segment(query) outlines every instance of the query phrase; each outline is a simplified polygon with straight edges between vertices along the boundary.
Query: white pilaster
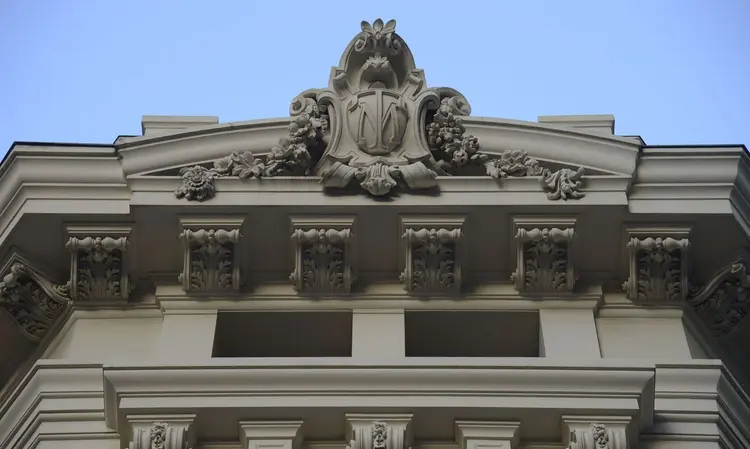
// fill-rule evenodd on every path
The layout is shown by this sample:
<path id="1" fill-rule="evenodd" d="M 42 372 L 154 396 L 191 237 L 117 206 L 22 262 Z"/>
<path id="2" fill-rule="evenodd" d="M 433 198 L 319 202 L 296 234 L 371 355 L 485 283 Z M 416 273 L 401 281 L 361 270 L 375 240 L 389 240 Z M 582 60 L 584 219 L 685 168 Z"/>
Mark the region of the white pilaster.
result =
<path id="1" fill-rule="evenodd" d="M 301 428 L 304 422 L 300 420 L 292 421 L 242 421 L 239 423 L 240 433 L 240 441 L 242 449 L 297 449 L 301 446 L 302 440 Z"/>
<path id="2" fill-rule="evenodd" d="M 354 309 L 352 319 L 352 357 L 379 358 L 405 358 L 405 330 L 404 309 Z"/>
<path id="3" fill-rule="evenodd" d="M 513 449 L 518 447 L 520 436 L 519 428 L 521 422 L 483 421 L 455 421 L 455 431 L 456 439 L 460 449 Z"/>
<path id="4" fill-rule="evenodd" d="M 217 316 L 217 310 L 190 310 L 192 311 L 164 312 L 160 343 L 160 353 L 162 358 L 172 360 L 194 360 L 198 359 L 209 360 L 212 355 Z"/>
<path id="5" fill-rule="evenodd" d="M 549 358 L 582 359 L 592 359 L 601 357 L 594 315 L 592 310 L 543 309 L 539 311 L 540 323 L 540 356 Z"/>

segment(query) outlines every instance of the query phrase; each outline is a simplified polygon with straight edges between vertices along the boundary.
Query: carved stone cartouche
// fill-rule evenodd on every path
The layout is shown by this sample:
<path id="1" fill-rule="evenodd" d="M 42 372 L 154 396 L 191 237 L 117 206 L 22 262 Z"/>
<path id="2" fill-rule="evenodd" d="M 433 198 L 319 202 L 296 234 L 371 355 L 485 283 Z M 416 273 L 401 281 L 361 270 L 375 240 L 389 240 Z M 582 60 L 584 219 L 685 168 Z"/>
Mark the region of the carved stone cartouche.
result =
<path id="1" fill-rule="evenodd" d="M 352 239 L 351 229 L 296 229 L 291 237 L 296 246 L 295 271 L 290 275 L 290 280 L 298 292 L 311 293 L 321 293 L 326 292 L 337 293 L 349 293 L 354 280 L 351 264 L 349 247 Z"/>
<path id="2" fill-rule="evenodd" d="M 554 227 L 552 228 L 520 228 L 516 230 L 517 250 L 517 270 L 510 276 L 517 290 L 529 292 L 564 292 L 573 290 L 576 279 L 574 268 L 571 258 L 571 244 L 576 232 L 571 228 L 561 229 Z"/>
<path id="3" fill-rule="evenodd" d="M 690 244 L 686 238 L 680 239 L 670 237 L 642 238 L 632 237 L 627 245 L 630 256 L 630 272 L 628 280 L 623 284 L 623 289 L 629 299 L 638 300 L 665 301 L 679 301 L 684 299 L 687 293 L 686 253 Z"/>
<path id="4" fill-rule="evenodd" d="M 65 246 L 71 253 L 71 270 L 70 293 L 71 299 L 85 301 L 126 301 L 132 289 L 130 284 L 124 259 L 128 245 L 127 237 L 121 237 L 115 238 L 107 236 L 103 237 L 71 237 Z"/>
<path id="5" fill-rule="evenodd" d="M 184 267 L 179 279 L 185 291 L 198 293 L 235 291 L 240 289 L 240 275 L 235 246 L 241 237 L 239 229 L 226 230 L 222 229 L 185 229 L 180 235 L 184 248 Z"/>
<path id="6" fill-rule="evenodd" d="M 18 325 L 22 333 L 29 339 L 36 342 L 41 340 L 65 309 L 69 301 L 69 285 L 55 285 L 48 281 L 39 273 L 25 263 L 16 262 L 11 264 L 9 270 L 0 283 L 0 308 L 10 316 Z"/>
<path id="7" fill-rule="evenodd" d="M 705 322 L 708 328 L 718 336 L 722 337 L 731 333 L 738 328 L 740 324 L 744 322 L 750 312 L 750 276 L 747 272 L 747 266 L 745 260 L 739 260 L 715 274 L 707 284 L 701 288 L 691 288 L 686 301 L 692 306 Z"/>
<path id="8" fill-rule="evenodd" d="M 407 291 L 417 293 L 425 292 L 446 293 L 460 291 L 462 278 L 460 261 L 457 256 L 457 246 L 462 236 L 461 229 L 447 229 L 443 228 L 435 229 L 420 228 L 422 229 L 407 229 L 402 237 L 407 244 L 406 268 L 399 278 Z"/>

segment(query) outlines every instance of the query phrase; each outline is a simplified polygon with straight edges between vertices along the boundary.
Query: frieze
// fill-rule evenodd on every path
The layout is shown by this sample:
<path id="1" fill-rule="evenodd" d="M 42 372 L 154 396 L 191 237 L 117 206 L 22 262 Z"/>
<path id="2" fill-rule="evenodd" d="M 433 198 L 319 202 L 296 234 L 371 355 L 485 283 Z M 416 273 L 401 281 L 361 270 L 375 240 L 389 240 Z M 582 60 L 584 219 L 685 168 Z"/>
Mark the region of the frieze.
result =
<path id="1" fill-rule="evenodd" d="M 401 37 L 395 32 L 396 22 L 378 19 L 372 23 L 362 22 L 360 31 L 345 49 L 340 65 L 332 69 L 327 88 L 306 90 L 292 101 L 287 135 L 266 154 L 256 155 L 249 151 L 236 151 L 207 165 L 180 168 L 181 184 L 174 192 L 177 197 L 193 201 L 206 201 L 216 194 L 214 181 L 221 177 L 268 178 L 283 176 L 316 176 L 327 189 L 346 189 L 355 186 L 375 197 L 387 196 L 398 190 L 420 190 L 436 188 L 438 176 L 486 176 L 497 179 L 524 176 L 538 177 L 541 188 L 550 200 L 582 199 L 583 169 L 561 168 L 553 172 L 528 155 L 522 149 L 506 150 L 498 155 L 483 154 L 478 138 L 467 134 L 461 118 L 471 115 L 471 108 L 464 95 L 452 88 L 427 88 L 423 70 L 416 67 L 412 53 Z"/>
<path id="2" fill-rule="evenodd" d="M 70 293 L 69 284 L 60 285 L 50 282 L 39 272 L 26 262 L 19 258 L 14 256 L 8 264 L 0 285 L 0 307 L 19 327 L 24 336 L 30 340 L 36 342 L 42 340 L 49 330 L 63 313 L 70 302 Z"/>

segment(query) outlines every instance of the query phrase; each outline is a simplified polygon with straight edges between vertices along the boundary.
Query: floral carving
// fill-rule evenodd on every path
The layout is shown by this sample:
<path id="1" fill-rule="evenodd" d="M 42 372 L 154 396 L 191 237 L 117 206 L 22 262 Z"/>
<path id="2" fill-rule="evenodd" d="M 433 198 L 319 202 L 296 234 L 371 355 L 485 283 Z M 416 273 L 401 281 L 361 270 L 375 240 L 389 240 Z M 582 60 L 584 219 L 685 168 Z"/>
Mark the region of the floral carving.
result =
<path id="1" fill-rule="evenodd" d="M 663 237 L 641 239 L 632 237 L 627 245 L 630 255 L 630 277 L 622 286 L 628 298 L 640 300 L 666 300 L 675 301 L 682 300 L 687 292 L 686 253 L 689 245 L 688 239 L 661 238 Z"/>
<path id="2" fill-rule="evenodd" d="M 19 326 L 23 334 L 32 341 L 40 341 L 64 310 L 69 300 L 67 287 L 50 283 L 43 278 L 34 270 L 23 263 L 17 262 L 11 265 L 9 271 L 2 279 L 0 283 L 0 308 L 10 316 Z"/>
<path id="3" fill-rule="evenodd" d="M 215 191 L 213 180 L 220 175 L 214 170 L 208 169 L 202 166 L 182 167 L 179 172 L 181 176 L 181 185 L 173 192 L 177 198 L 184 198 L 190 201 L 202 201 L 213 198 Z"/>
<path id="4" fill-rule="evenodd" d="M 402 48 L 402 43 L 399 37 L 395 34 L 396 20 L 390 20 L 384 24 L 381 18 L 377 18 L 371 26 L 366 20 L 361 22 L 361 31 L 354 44 L 354 51 L 361 53 L 365 53 L 379 51 L 386 51 L 392 54 L 396 54 L 400 52 Z"/>
<path id="5" fill-rule="evenodd" d="M 181 425 L 177 423 L 159 422 L 157 421 L 150 424 L 141 423 L 134 425 L 133 434 L 133 438 L 127 449 L 188 449 L 189 444 L 187 428 L 189 425 Z"/>
<path id="6" fill-rule="evenodd" d="M 506 150 L 496 159 L 490 160 L 485 163 L 487 174 L 493 178 L 521 177 L 528 176 L 538 176 L 542 175 L 543 169 L 537 160 L 531 157 L 523 150 Z"/>
<path id="7" fill-rule="evenodd" d="M 750 312 L 750 276 L 747 272 L 745 261 L 739 261 L 718 272 L 703 288 L 691 287 L 687 300 L 715 334 L 722 337 L 731 333 L 744 321 Z"/>
<path id="8" fill-rule="evenodd" d="M 238 290 L 240 286 L 240 278 L 238 258 L 235 247 L 240 237 L 239 229 L 228 230 L 220 229 L 200 229 L 196 230 L 186 229 L 180 234 L 185 250 L 185 264 L 182 272 L 179 277 L 185 291 L 202 293 L 209 292 Z"/>
<path id="9" fill-rule="evenodd" d="M 387 433 L 388 427 L 386 422 L 382 421 L 374 421 L 372 424 L 372 429 L 371 433 L 373 442 L 372 449 L 387 449 Z"/>
<path id="10" fill-rule="evenodd" d="M 149 431 L 151 444 L 151 449 L 165 449 L 165 444 L 167 437 L 167 423 L 155 422 Z"/>
<path id="11" fill-rule="evenodd" d="M 461 229 L 431 229 L 424 228 L 420 229 L 407 229 L 402 237 L 407 243 L 407 253 L 406 268 L 399 278 L 408 292 L 449 292 L 459 290 L 461 285 L 461 266 L 457 257 L 457 245 L 462 236 Z"/>
<path id="12" fill-rule="evenodd" d="M 344 293 L 349 292 L 354 279 L 350 261 L 349 246 L 353 235 L 349 229 L 336 230 L 332 229 L 295 229 L 292 238 L 296 245 L 297 254 L 295 262 L 296 268 L 289 278 L 298 292 L 339 292 Z"/>
<path id="13" fill-rule="evenodd" d="M 472 136 L 464 136 L 465 128 L 460 117 L 469 115 L 470 108 L 464 97 L 457 95 L 442 98 L 440 105 L 434 115 L 432 121 L 426 127 L 428 143 L 436 160 L 437 169 L 443 174 L 452 174 L 471 163 L 479 164 L 487 162 L 487 156 L 479 151 L 480 146 L 477 138 Z"/>
<path id="14" fill-rule="evenodd" d="M 572 290 L 576 280 L 574 269 L 571 259 L 571 244 L 575 234 L 572 228 L 561 229 L 554 228 L 535 228 L 531 229 L 519 228 L 516 235 L 518 250 L 518 265 L 516 271 L 510 276 L 518 291 L 541 292 L 563 292 Z"/>
<path id="15" fill-rule="evenodd" d="M 71 299 L 76 300 L 93 301 L 126 300 L 131 292 L 131 287 L 123 260 L 128 244 L 127 237 L 114 238 L 110 237 L 87 237 L 81 238 L 71 237 L 65 246 L 72 254 L 71 267 Z"/>
<path id="16" fill-rule="evenodd" d="M 588 430 L 581 429 L 573 430 L 570 435 L 570 443 L 567 449 L 620 449 L 624 448 L 626 437 L 623 430 L 618 430 L 616 434 L 614 446 L 610 438 L 612 431 L 603 424 L 593 423 Z"/>
<path id="17" fill-rule="evenodd" d="M 575 170 L 567 168 L 562 168 L 554 172 L 544 168 L 542 173 L 541 184 L 543 188 L 547 193 L 548 200 L 558 200 L 579 199 L 585 196 L 585 193 L 580 191 L 582 184 L 582 180 L 584 173 L 583 166 Z"/>

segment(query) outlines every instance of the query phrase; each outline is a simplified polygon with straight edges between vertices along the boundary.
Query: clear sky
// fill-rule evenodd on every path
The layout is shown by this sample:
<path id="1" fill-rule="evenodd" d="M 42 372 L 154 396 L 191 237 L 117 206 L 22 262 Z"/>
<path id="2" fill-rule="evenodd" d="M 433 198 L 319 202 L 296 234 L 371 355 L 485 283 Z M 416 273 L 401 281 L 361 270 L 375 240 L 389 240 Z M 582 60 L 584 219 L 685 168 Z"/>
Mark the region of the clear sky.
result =
<path id="1" fill-rule="evenodd" d="M 290 99 L 305 89 L 326 86 L 331 65 L 335 65 L 348 42 L 359 30 L 360 20 L 397 19 L 397 31 L 410 47 L 430 86 L 445 86 L 459 89 L 472 104 L 473 114 L 534 121 L 538 115 L 614 113 L 618 135 L 640 135 L 651 144 L 750 143 L 750 0 L 453 0 L 298 1 L 294 0 L 0 0 L 0 151 L 3 155 L 14 140 L 110 143 L 120 134 L 140 134 L 140 117 L 145 114 L 190 115 L 217 115 L 222 122 L 286 116 Z"/>

